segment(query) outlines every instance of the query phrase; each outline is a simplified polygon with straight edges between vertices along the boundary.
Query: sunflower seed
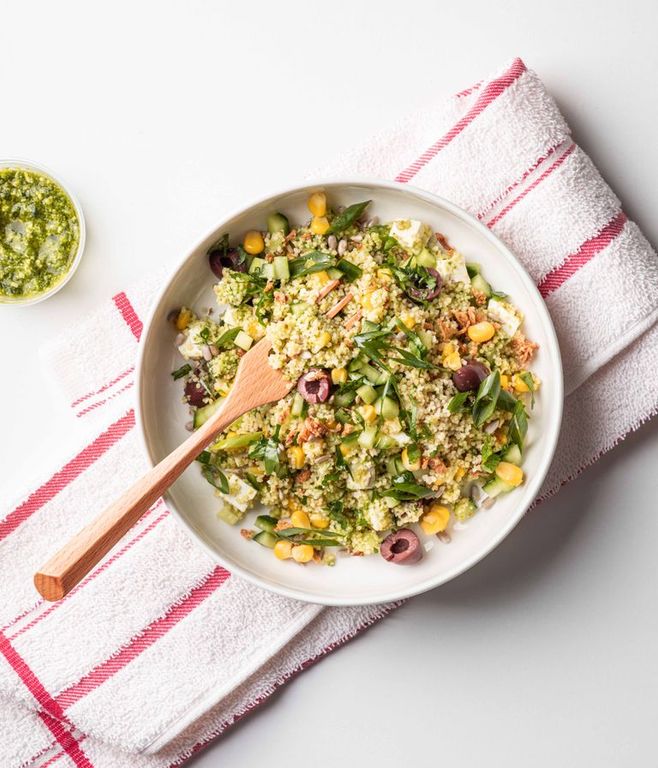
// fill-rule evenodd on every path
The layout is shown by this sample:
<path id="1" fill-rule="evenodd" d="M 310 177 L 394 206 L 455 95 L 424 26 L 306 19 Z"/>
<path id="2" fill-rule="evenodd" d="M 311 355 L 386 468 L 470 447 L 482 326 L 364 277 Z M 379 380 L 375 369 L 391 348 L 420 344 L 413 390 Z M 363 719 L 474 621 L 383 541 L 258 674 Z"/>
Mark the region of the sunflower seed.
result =
<path id="1" fill-rule="evenodd" d="M 343 256 L 345 253 L 347 249 L 347 242 L 345 238 L 342 238 L 338 243 L 337 248 L 337 252 L 339 256 Z"/>
<path id="2" fill-rule="evenodd" d="M 338 243 L 337 239 L 335 235 L 331 234 L 328 238 L 327 241 L 328 247 L 332 250 L 336 250 L 337 244 Z"/>
<path id="3" fill-rule="evenodd" d="M 186 334 L 180 333 L 175 337 L 174 344 L 177 348 L 178 347 L 182 345 L 185 341 L 185 335 Z"/>

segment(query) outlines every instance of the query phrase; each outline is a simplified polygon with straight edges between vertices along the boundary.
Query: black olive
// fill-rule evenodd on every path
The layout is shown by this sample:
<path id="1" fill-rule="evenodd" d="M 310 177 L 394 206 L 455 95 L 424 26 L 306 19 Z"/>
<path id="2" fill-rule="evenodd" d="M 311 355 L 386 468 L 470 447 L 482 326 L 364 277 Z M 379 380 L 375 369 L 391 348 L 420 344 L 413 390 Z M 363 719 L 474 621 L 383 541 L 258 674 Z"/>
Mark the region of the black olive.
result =
<path id="1" fill-rule="evenodd" d="M 490 371 L 486 365 L 476 360 L 468 360 L 460 369 L 453 373 L 452 379 L 454 384 L 458 391 L 463 392 L 477 389 L 482 381 L 489 376 Z"/>
<path id="2" fill-rule="evenodd" d="M 380 553 L 386 561 L 402 565 L 408 565 L 417 563 L 423 558 L 423 549 L 417 535 L 410 529 L 404 528 L 390 534 L 381 542 Z"/>

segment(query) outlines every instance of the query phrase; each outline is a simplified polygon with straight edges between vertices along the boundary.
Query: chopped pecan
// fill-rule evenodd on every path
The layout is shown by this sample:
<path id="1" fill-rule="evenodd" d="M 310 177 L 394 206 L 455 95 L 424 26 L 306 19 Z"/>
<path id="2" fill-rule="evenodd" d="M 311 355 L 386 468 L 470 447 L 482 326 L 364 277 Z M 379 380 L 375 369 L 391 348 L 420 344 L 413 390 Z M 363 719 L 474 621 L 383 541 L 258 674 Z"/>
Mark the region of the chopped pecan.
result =
<path id="1" fill-rule="evenodd" d="M 531 361 L 535 353 L 538 348 L 538 344 L 529 340 L 522 333 L 517 332 L 511 341 L 511 348 L 514 356 L 520 365 L 524 366 Z"/>
<path id="2" fill-rule="evenodd" d="M 311 474 L 311 468 L 305 468 L 298 472 L 295 476 L 295 481 L 301 483 L 306 482 L 310 478 Z"/>
<path id="3" fill-rule="evenodd" d="M 244 528 L 240 530 L 240 533 L 242 537 L 248 540 L 254 537 L 254 532 L 251 530 Z"/>

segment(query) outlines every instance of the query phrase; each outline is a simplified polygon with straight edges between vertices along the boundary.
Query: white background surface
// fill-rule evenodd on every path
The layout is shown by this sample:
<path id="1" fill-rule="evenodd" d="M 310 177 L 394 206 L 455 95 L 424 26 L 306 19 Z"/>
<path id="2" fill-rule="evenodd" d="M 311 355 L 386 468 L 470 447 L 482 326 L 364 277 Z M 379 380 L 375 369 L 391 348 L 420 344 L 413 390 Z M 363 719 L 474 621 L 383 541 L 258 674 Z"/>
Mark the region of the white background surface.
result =
<path id="1" fill-rule="evenodd" d="M 655 33 L 658 14 L 652 2 L 517 2 L 423 3 L 415 0 L 356 3 L 195 2 L 2 3 L 0 156 L 22 156 L 48 165 L 73 185 L 87 214 L 88 248 L 79 273 L 64 291 L 44 304 L 24 309 L 0 307 L 4 347 L 0 476 L 3 498 L 76 447 L 81 431 L 42 379 L 37 352 L 42 341 L 80 321 L 86 312 L 142 274 L 174 262 L 227 208 L 295 179 L 432 95 L 457 91 L 518 54 L 543 77 L 585 148 L 653 243 L 658 243 L 658 206 L 655 79 L 658 61 Z M 649 425 L 525 520 L 505 543 L 473 571 L 441 589 L 414 600 L 360 638 L 310 670 L 203 754 L 196 766 L 380 764 L 516 767 L 649 765 L 653 762 L 657 690 L 658 590 L 655 573 L 658 424 Z"/>

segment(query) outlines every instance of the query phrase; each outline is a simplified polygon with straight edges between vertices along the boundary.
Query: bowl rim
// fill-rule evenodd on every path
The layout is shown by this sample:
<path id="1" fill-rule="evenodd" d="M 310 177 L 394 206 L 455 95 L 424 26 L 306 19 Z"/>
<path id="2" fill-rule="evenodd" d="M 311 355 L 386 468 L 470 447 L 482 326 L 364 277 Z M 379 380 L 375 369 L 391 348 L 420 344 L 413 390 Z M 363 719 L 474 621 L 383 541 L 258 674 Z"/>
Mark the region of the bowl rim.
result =
<path id="1" fill-rule="evenodd" d="M 136 387 L 135 415 L 141 447 L 149 466 L 155 465 L 148 445 L 142 406 L 144 356 L 155 315 L 165 294 L 185 264 L 210 237 L 232 219 L 247 212 L 252 208 L 286 195 L 319 189 L 354 186 L 387 189 L 411 194 L 446 210 L 477 230 L 496 248 L 507 257 L 511 267 L 516 270 L 525 287 L 534 298 L 533 309 L 542 316 L 557 367 L 553 385 L 557 410 L 542 436 L 542 442 L 549 447 L 544 454 L 538 470 L 525 485 L 527 502 L 520 505 L 490 541 L 444 575 L 428 579 L 413 586 L 392 591 L 373 598 L 355 600 L 347 596 L 336 597 L 316 596 L 308 592 L 270 582 L 232 562 L 228 562 L 187 523 L 168 492 L 164 494 L 168 506 L 177 520 L 194 540 L 216 561 L 233 573 L 265 589 L 299 601 L 330 606 L 349 606 L 375 604 L 403 600 L 430 590 L 448 582 L 470 569 L 500 545 L 525 515 L 533 503 L 551 465 L 556 449 L 562 423 L 564 399 L 563 370 L 560 347 L 551 316 L 535 283 L 525 268 L 504 242 L 473 216 L 455 204 L 438 195 L 409 184 L 363 176 L 303 180 L 284 187 L 241 204 L 228 212 L 191 247 L 172 269 L 149 308 L 139 344 L 135 373 Z"/>
<path id="2" fill-rule="evenodd" d="M 0 158 L 0 170 L 6 170 L 15 168 L 29 170 L 44 175 L 49 178 L 59 186 L 71 200 L 78 219 L 79 227 L 79 240 L 76 254 L 68 271 L 60 282 L 47 291 L 25 299 L 13 299 L 0 293 L 0 305 L 19 307 L 33 305 L 52 297 L 69 282 L 79 267 L 85 247 L 86 237 L 86 224 L 82 207 L 71 187 L 60 175 L 55 173 L 43 164 L 20 158 Z"/>

